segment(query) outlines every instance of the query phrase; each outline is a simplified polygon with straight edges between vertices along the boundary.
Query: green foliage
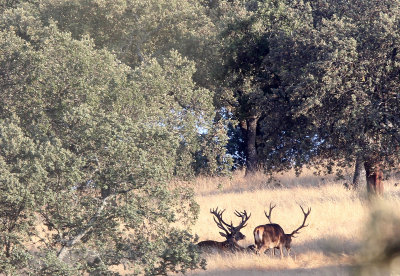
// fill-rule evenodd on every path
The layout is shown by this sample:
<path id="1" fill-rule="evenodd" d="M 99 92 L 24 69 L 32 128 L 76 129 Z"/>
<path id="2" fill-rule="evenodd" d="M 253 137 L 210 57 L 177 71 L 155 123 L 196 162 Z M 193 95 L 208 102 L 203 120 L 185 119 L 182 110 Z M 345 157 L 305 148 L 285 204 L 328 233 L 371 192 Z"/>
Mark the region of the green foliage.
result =
<path id="1" fill-rule="evenodd" d="M 162 261 L 160 267 L 158 268 L 159 272 L 156 274 L 162 274 L 166 271 L 172 271 L 178 273 L 185 273 L 189 269 L 194 269 L 198 267 L 198 262 L 204 270 L 206 264 L 204 259 L 200 259 L 198 255 L 199 250 L 197 246 L 192 243 L 193 237 L 186 232 L 179 231 L 174 229 L 172 233 L 170 238 L 165 239 L 164 242 L 166 245 L 162 255 Z"/>
<path id="2" fill-rule="evenodd" d="M 358 156 L 364 160 L 385 161 L 388 168 L 397 162 L 399 140 L 398 85 L 398 32 L 399 9 L 397 1 L 289 1 L 277 1 L 220 1 L 213 6 L 220 21 L 224 72 L 222 78 L 225 89 L 217 95 L 218 103 L 227 108 L 228 113 L 240 122 L 242 137 L 238 141 L 250 144 L 246 132 L 250 120 L 257 119 L 256 139 L 257 157 L 267 171 L 272 171 L 291 168 L 299 169 L 305 164 L 328 166 L 328 172 L 334 163 L 347 167 Z M 244 153 L 249 159 L 249 151 Z"/>
<path id="3" fill-rule="evenodd" d="M 25 249 L 20 246 L 17 245 L 8 256 L 3 252 L 0 253 L 0 265 L 2 273 L 6 275 L 20 275 L 20 272 L 24 270 L 29 264 L 32 258 L 32 255 Z M 3 238 L 5 237 L 0 237 Z"/>
<path id="4" fill-rule="evenodd" d="M 184 271 L 198 267 L 201 261 L 189 230 L 198 212 L 198 206 L 193 200 L 193 192 L 168 187 L 167 183 L 173 176 L 193 171 L 193 163 L 182 162 L 197 152 L 201 144 L 198 138 L 198 129 L 208 127 L 213 116 L 212 95 L 208 90 L 199 88 L 192 80 L 196 65 L 174 51 L 164 58 L 148 60 L 133 70 L 107 50 L 97 49 L 93 40 L 87 37 L 77 40 L 70 34 L 60 31 L 56 25 L 43 23 L 38 15 L 38 5 L 24 3 L 17 8 L 4 11 L 0 20 L 3 27 L 0 33 L 0 88 L 1 92 L 0 115 L 0 187 L 2 192 L 0 204 L 1 236 L 1 270 L 11 273 L 37 273 L 43 275 L 75 275 L 84 273 L 114 275 L 111 266 L 124 263 L 140 274 L 165 274 L 169 271 Z M 36 240 L 34 253 L 25 248 L 31 239 Z M 182 225 L 182 229 L 173 229 L 172 224 Z M 44 227 L 47 234 L 43 234 L 39 227 Z M 170 251 L 172 241 L 177 247 Z"/>
<path id="5" fill-rule="evenodd" d="M 40 265 L 34 267 L 31 272 L 32 273 L 49 276 L 51 275 L 64 276 L 75 275 L 79 274 L 79 267 L 74 267 L 69 265 L 61 260 L 57 257 L 57 253 L 53 250 L 43 250 L 42 255 L 44 256 L 40 256 Z"/>
<path id="6" fill-rule="evenodd" d="M 146 58 L 161 58 L 167 55 L 173 49 L 177 50 L 184 56 L 198 61 L 198 80 L 204 82 L 205 78 L 209 78 L 207 63 L 209 56 L 213 54 L 211 40 L 215 32 L 215 28 L 205 12 L 205 8 L 196 0 L 120 0 L 116 1 L 92 0 L 84 0 L 80 1 L 72 0 L 63 1 L 41 0 L 39 10 L 44 21 L 56 20 L 61 30 L 71 32 L 75 39 L 89 34 L 94 40 L 97 46 L 115 52 L 119 59 L 133 67 L 139 66 Z"/>
<path id="7" fill-rule="evenodd" d="M 0 177 L 1 202 L 0 211 L 1 215 L 0 222 L 0 239 L 3 249 L 1 253 L 1 264 L 2 270 L 12 272 L 25 267 L 29 259 L 30 255 L 24 247 L 22 241 L 28 239 L 30 229 L 35 221 L 35 213 L 42 198 L 44 171 L 40 159 L 41 154 L 40 150 L 29 137 L 23 134 L 22 130 L 18 126 L 18 121 L 16 117 L 0 121 L 0 162 L 1 166 Z"/>
<path id="8" fill-rule="evenodd" d="M 104 1 L 65 1 L 39 0 L 37 1 L 24 1 L 12 9 L 6 10 L 0 21 L 1 28 L 14 30 L 18 36 L 28 41 L 34 46 L 47 36 L 44 32 L 49 32 L 48 25 L 58 28 L 71 34 L 71 38 L 86 40 L 89 46 L 108 50 L 114 53 L 116 57 L 137 71 L 162 70 L 170 71 L 152 76 L 152 72 L 137 73 L 136 78 L 142 79 L 141 74 L 149 74 L 152 79 L 158 77 L 166 79 L 163 85 L 167 84 L 171 87 L 184 81 L 189 85 L 188 90 L 176 92 L 173 105 L 176 105 L 179 96 L 185 97 L 185 101 L 192 100 L 188 108 L 197 109 L 192 116 L 200 115 L 198 110 L 208 113 L 196 118 L 203 121 L 197 127 L 197 134 L 199 129 L 204 129 L 204 124 L 209 124 L 213 106 L 211 100 L 204 100 L 212 93 L 201 88 L 199 84 L 213 87 L 212 80 L 214 71 L 210 69 L 216 61 L 215 38 L 215 27 L 206 14 L 206 9 L 196 1 L 183 1 L 179 0 L 175 2 L 145 1 L 118 1 L 112 4 Z M 46 70 L 60 71 L 65 70 L 65 74 L 77 74 L 84 73 L 80 69 L 85 70 L 85 64 L 80 64 L 77 69 L 70 65 L 78 58 L 74 57 L 63 65 L 56 68 L 49 66 Z M 182 150 L 183 163 L 188 163 L 195 153 L 205 149 L 194 149 L 187 150 L 187 141 Z M 132 109 L 126 103 L 133 104 L 128 92 L 124 98 L 121 94 L 118 99 L 122 99 L 119 108 Z M 56 82 L 59 86 L 63 85 L 62 79 L 54 74 L 52 81 Z M 97 84 L 93 83 L 89 76 L 87 87 L 81 86 L 82 92 L 93 84 L 95 90 Z M 224 144 L 220 143 L 218 147 L 219 152 L 224 152 Z M 218 155 L 208 156 L 213 163 L 218 158 Z M 187 93 L 191 89 L 197 92 L 197 97 Z M 189 143 L 200 144 L 195 138 L 190 138 Z M 185 109 L 186 102 L 182 99 L 180 110 Z M 50 61 L 55 57 L 49 52 L 46 57 Z M 101 56 L 96 66 L 100 66 L 104 60 Z M 116 76 L 100 76 L 100 78 L 111 79 Z M 56 54 L 59 46 L 55 46 L 53 50 Z M 186 59 L 196 59 L 196 64 Z M 137 103 L 135 107 L 141 109 L 137 98 Z M 179 67 L 182 73 L 174 72 Z M 191 111 L 185 111 L 185 116 L 189 115 Z M 49 43 L 58 44 L 57 40 Z M 66 89 L 63 86 L 55 89 Z M 211 125 L 204 130 L 212 129 Z M 91 56 L 88 52 L 82 54 Z M 161 85 L 161 79 L 156 81 Z M 150 89 L 156 89 L 154 84 Z M 108 54 L 104 53 L 106 59 Z M 70 54 L 65 50 L 66 55 Z"/>
<path id="9" fill-rule="evenodd" d="M 226 128 L 227 123 L 225 119 L 219 117 L 219 120 L 215 120 L 212 126 L 209 127 L 207 132 L 202 134 L 200 138 L 201 146 L 195 157 L 196 159 L 196 164 L 195 168 L 199 174 L 212 175 L 224 175 L 228 173 L 231 169 L 233 165 L 233 160 L 232 156 L 227 155 L 226 152 L 227 151 L 223 145 L 227 145 L 229 137 Z"/>
<path id="10" fill-rule="evenodd" d="M 344 166 L 355 158 L 385 160 L 388 166 L 399 161 L 399 64 L 398 55 L 400 6 L 397 1 L 302 1 L 270 0 L 266 1 L 128 0 L 109 1 L 99 0 L 46 0 L 10 1 L 0 4 L 0 257 L 0 269 L 9 274 L 75 275 L 80 274 L 117 275 L 112 266 L 123 264 L 132 274 L 163 275 L 169 272 L 182 272 L 204 266 L 189 230 L 199 211 L 192 191 L 167 185 L 174 178 L 188 178 L 196 174 L 216 175 L 226 173 L 232 166 L 231 157 L 227 156 L 225 146 L 228 142 L 227 124 L 239 122 L 231 148 L 255 159 L 269 171 L 321 164 L 321 158 L 328 159 L 328 172 L 336 161 Z M 28 247 L 35 240 L 35 251 Z"/>
<path id="11" fill-rule="evenodd" d="M 291 5 L 291 1 L 220 1 L 214 9 L 219 10 L 217 19 L 220 23 L 220 30 L 222 64 L 221 84 L 224 88 L 216 96 L 217 103 L 225 107 L 225 114 L 240 123 L 232 132 L 239 137 L 231 136 L 230 147 L 232 155 L 243 154 L 237 161 L 246 163 L 248 169 L 252 167 L 257 163 L 257 167 L 264 166 L 268 171 L 291 167 L 294 154 L 292 143 L 299 140 L 291 135 L 297 130 L 292 130 L 293 125 L 298 127 L 305 120 L 292 118 L 290 114 L 291 104 L 286 96 L 280 93 L 276 93 L 276 89 L 281 85 L 281 76 L 269 59 L 271 48 L 280 47 L 280 43 L 276 38 L 280 35 L 289 35 L 300 26 L 308 26 L 312 21 L 311 10 L 310 6 L 301 2 Z"/>
<path id="12" fill-rule="evenodd" d="M 290 115 L 298 120 L 304 117 L 305 122 L 303 131 L 295 131 L 302 137 L 314 137 L 319 142 L 317 155 L 335 160 L 352 161 L 359 154 L 365 160 L 386 160 L 390 166 L 397 158 L 397 148 L 399 143 L 398 122 L 399 113 L 397 92 L 399 85 L 397 75 L 399 70 L 397 56 L 399 9 L 397 1 L 357 1 L 341 3 L 330 1 L 330 11 L 315 9 L 308 14 L 318 17 L 308 23 L 297 27 L 289 35 L 285 32 L 277 32 L 271 43 L 271 52 L 267 60 L 281 79 L 281 84 L 277 92 L 290 101 Z"/>

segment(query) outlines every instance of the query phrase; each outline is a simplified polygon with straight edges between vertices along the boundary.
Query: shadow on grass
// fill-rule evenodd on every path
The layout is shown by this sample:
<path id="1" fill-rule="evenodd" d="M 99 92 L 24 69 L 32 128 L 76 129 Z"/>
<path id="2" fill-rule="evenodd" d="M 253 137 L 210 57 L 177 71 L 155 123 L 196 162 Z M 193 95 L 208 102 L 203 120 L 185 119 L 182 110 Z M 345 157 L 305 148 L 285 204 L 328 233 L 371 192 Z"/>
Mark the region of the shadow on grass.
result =
<path id="1" fill-rule="evenodd" d="M 219 183 L 215 183 L 215 186 L 209 186 L 208 189 L 201 189 L 198 191 L 198 195 L 205 196 L 225 194 L 234 193 L 253 192 L 267 190 L 272 190 L 306 188 L 316 188 L 331 185 L 336 182 L 339 186 L 343 186 L 343 190 L 346 190 L 345 183 L 349 183 L 349 176 L 342 180 L 338 180 L 333 176 L 328 176 L 324 177 L 311 175 L 305 175 L 303 176 L 295 177 L 288 179 L 279 179 L 279 177 L 269 179 L 266 175 L 264 178 L 260 177 L 256 178 L 249 177 L 248 180 L 244 178 L 238 181 L 228 182 L 224 184 Z"/>
<path id="2" fill-rule="evenodd" d="M 248 275 L 252 276 L 265 275 L 356 275 L 356 270 L 355 257 L 360 248 L 360 244 L 352 241 L 335 237 L 328 236 L 323 238 L 317 239 L 304 243 L 292 243 L 292 249 L 291 260 L 287 265 L 287 253 L 284 249 L 284 257 L 281 261 L 279 250 L 276 250 L 277 256 L 270 257 L 270 251 L 265 252 L 266 256 L 260 259 L 261 263 L 265 261 L 265 266 L 257 261 L 253 262 L 256 267 L 252 268 L 252 261 L 244 262 L 245 267 L 239 267 L 243 264 L 242 259 L 252 258 L 252 253 L 243 254 L 239 253 L 236 257 L 238 264 L 231 260 L 232 255 L 227 255 L 227 261 L 224 265 L 232 265 L 232 268 L 220 267 L 213 267 L 205 271 L 197 271 L 189 274 L 192 275 L 227 275 L 231 276 Z M 207 256 L 207 259 L 214 258 L 212 254 Z M 224 263 L 224 257 L 219 262 Z"/>
<path id="3" fill-rule="evenodd" d="M 338 265 L 336 266 L 328 266 L 313 268 L 304 268 L 288 269 L 270 270 L 266 269 L 264 270 L 260 269 L 256 270 L 246 269 L 224 270 L 216 270 L 204 271 L 197 273 L 190 273 L 189 275 L 200 275 L 231 276 L 240 276 L 244 275 L 249 276 L 280 276 L 317 275 L 331 276 L 346 275 L 354 275 L 354 267 L 349 265 Z"/>
<path id="4" fill-rule="evenodd" d="M 360 242 L 356 242 L 346 239 L 341 238 L 334 236 L 327 236 L 309 241 L 300 243 L 293 239 L 291 245 L 291 256 L 303 254 L 310 251 L 317 252 L 321 253 L 328 256 L 356 255 L 361 249 L 362 245 Z M 278 249 L 276 249 L 277 258 L 279 258 L 280 254 Z M 286 257 L 288 252 L 284 248 L 284 256 Z M 264 254 L 270 255 L 270 251 L 268 249 Z M 246 245 L 246 247 L 250 245 L 250 243 Z"/>
<path id="5" fill-rule="evenodd" d="M 328 236 L 316 239 L 307 242 L 299 243 L 296 242 L 296 239 L 293 239 L 292 244 L 292 249 L 297 255 L 303 252 L 312 251 L 321 252 L 326 255 L 344 255 L 342 254 L 350 255 L 354 255 L 360 251 L 362 244 L 359 242 L 354 242 L 354 241 L 334 236 Z"/>

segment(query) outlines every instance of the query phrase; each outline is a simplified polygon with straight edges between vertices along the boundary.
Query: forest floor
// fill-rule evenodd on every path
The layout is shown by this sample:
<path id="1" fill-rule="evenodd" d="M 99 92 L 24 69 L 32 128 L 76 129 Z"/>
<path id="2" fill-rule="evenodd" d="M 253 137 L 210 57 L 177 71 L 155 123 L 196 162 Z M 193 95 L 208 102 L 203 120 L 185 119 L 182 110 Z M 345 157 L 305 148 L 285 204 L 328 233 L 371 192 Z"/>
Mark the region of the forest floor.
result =
<path id="1" fill-rule="evenodd" d="M 241 231 L 247 238 L 239 243 L 244 247 L 254 243 L 253 230 L 256 226 L 268 223 L 263 211 L 268 211 L 270 203 L 277 204 L 272 213 L 272 221 L 281 225 L 287 234 L 301 225 L 303 221 L 303 214 L 298 204 L 306 208 L 311 207 L 312 211 L 307 219 L 308 227 L 302 229 L 292 243 L 292 256 L 281 258 L 277 256 L 272 257 L 268 254 L 257 255 L 245 253 L 230 254 L 211 253 L 202 255 L 207 259 L 207 270 L 198 270 L 188 273 L 193 275 L 314 275 L 400 275 L 400 258 L 392 258 L 388 260 L 379 260 L 385 247 L 394 240 L 400 239 L 400 191 L 399 178 L 393 177 L 385 180 L 385 193 L 383 199 L 369 201 L 364 183 L 357 191 L 347 189 L 345 183 L 351 183 L 351 173 L 340 181 L 334 176 L 315 176 L 311 170 L 305 170 L 298 178 L 292 172 L 276 175 L 276 181 L 268 182 L 266 175 L 260 174 L 245 178 L 242 172 L 237 172 L 231 177 L 209 178 L 198 178 L 195 183 L 196 199 L 200 206 L 199 218 L 192 231 L 199 236 L 199 240 L 212 240 L 221 241 L 225 239 L 219 235 L 220 230 L 214 222 L 209 209 L 214 208 L 225 209 L 224 221 L 238 223 L 240 219 L 233 214 L 235 210 L 241 211 L 245 210 L 252 215 L 246 227 Z"/>

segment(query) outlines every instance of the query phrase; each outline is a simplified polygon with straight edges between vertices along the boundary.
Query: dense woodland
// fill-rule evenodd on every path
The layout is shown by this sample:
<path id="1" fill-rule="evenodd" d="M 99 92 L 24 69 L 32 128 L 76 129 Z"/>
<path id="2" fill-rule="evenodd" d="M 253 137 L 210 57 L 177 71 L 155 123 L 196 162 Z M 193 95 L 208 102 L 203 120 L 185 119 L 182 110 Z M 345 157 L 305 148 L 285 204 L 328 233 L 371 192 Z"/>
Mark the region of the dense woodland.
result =
<path id="1" fill-rule="evenodd" d="M 173 179 L 189 180 L 196 175 L 225 175 L 238 168 L 245 168 L 247 175 L 262 170 L 266 173 L 294 169 L 300 173 L 303 166 L 315 167 L 322 173 L 341 173 L 341 168 L 357 165 L 366 169 L 367 187 L 370 194 L 383 194 L 383 173 L 398 166 L 400 139 L 400 2 L 393 0 L 116 0 L 2 0 L 0 6 L 0 270 L 7 275 L 33 274 L 48 275 L 118 275 L 111 267 L 122 263 L 134 274 L 154 275 L 205 267 L 190 227 L 197 218 L 199 208 L 190 189 L 169 185 Z M 178 222 L 187 228 L 176 227 Z"/>

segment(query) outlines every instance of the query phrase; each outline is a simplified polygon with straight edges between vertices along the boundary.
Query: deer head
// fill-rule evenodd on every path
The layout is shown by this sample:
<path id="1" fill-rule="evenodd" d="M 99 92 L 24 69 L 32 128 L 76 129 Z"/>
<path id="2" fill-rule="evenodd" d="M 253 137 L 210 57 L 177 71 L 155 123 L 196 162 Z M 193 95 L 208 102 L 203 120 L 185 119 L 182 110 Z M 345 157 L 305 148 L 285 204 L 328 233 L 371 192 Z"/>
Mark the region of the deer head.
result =
<path id="1" fill-rule="evenodd" d="M 308 223 L 306 226 L 305 223 L 307 218 L 311 211 L 311 209 L 310 207 L 306 213 L 301 205 L 300 204 L 299 206 L 302 211 L 304 216 L 303 223 L 296 229 L 291 233 L 289 234 L 285 234 L 285 240 L 284 245 L 288 252 L 289 255 L 290 253 L 292 238 L 296 238 L 295 234 L 299 234 L 300 233 L 299 230 L 308 226 Z"/>
<path id="2" fill-rule="evenodd" d="M 232 220 L 230 224 L 226 223 L 223 219 L 222 216 L 225 210 L 219 211 L 217 206 L 217 208 L 215 209 L 210 210 L 210 213 L 214 215 L 214 221 L 220 229 L 224 231 L 225 232 L 219 232 L 221 236 L 225 237 L 228 241 L 232 240 L 236 241 L 243 240 L 246 236 L 239 231 L 246 226 L 246 222 L 247 222 L 251 215 L 251 214 L 248 215 L 246 211 L 240 212 L 235 210 L 235 215 L 241 218 L 241 222 L 237 226 L 233 226 Z"/>

